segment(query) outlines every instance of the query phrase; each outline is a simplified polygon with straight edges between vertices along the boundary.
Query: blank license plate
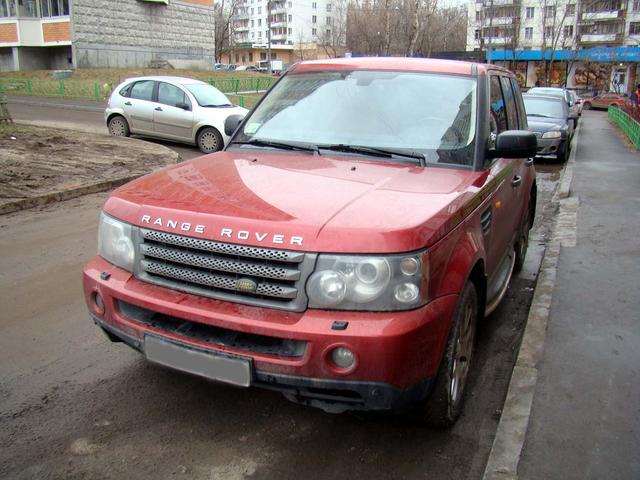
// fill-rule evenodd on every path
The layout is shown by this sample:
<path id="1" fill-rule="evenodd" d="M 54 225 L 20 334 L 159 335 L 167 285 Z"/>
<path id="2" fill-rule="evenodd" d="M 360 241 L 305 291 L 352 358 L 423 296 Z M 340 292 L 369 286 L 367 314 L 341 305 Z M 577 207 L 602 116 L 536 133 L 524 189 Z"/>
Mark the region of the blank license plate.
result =
<path id="1" fill-rule="evenodd" d="M 166 341 L 154 336 L 145 335 L 145 352 L 147 359 L 153 362 L 210 379 L 239 386 L 248 387 L 251 383 L 251 368 L 250 361 L 246 359 L 229 357 L 197 350 L 178 344 Z"/>

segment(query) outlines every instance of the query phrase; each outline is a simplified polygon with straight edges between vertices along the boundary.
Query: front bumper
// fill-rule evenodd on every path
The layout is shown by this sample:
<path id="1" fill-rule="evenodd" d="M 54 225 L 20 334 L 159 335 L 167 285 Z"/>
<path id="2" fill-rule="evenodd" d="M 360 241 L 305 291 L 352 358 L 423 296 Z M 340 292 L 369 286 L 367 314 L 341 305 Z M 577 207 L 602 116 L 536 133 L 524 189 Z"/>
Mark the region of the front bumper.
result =
<path id="1" fill-rule="evenodd" d="M 563 138 L 549 139 L 544 139 L 538 136 L 537 141 L 538 148 L 537 149 L 537 155 L 540 156 L 553 155 L 557 155 L 562 149 L 563 143 L 567 140 Z"/>
<path id="2" fill-rule="evenodd" d="M 143 353 L 145 335 L 152 334 L 191 348 L 250 360 L 252 372 L 251 385 L 280 391 L 290 400 L 336 412 L 348 410 L 392 410 L 424 399 L 437 372 L 457 297 L 453 295 L 439 298 L 419 309 L 402 312 L 356 312 L 309 310 L 299 313 L 243 305 L 191 295 L 142 282 L 129 273 L 97 257 L 84 268 L 85 297 L 94 321 L 115 341 L 121 340 Z M 338 346 L 348 347 L 355 353 L 356 365 L 348 370 L 339 370 L 329 359 L 331 350 Z M 349 322 L 345 329 L 335 330 L 334 321 Z M 102 298 L 103 308 L 96 306 L 95 294 Z"/>

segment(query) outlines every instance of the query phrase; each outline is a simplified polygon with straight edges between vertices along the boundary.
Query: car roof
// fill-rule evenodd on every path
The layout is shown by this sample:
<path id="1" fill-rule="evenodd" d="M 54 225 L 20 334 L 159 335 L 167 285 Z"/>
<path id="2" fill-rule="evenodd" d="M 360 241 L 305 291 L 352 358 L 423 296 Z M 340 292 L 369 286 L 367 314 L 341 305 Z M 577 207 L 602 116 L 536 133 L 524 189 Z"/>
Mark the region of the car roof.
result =
<path id="1" fill-rule="evenodd" d="M 132 77 L 127 79 L 125 82 L 146 80 L 161 81 L 182 85 L 195 84 L 205 84 L 206 82 L 199 80 L 190 78 L 174 76 L 142 76 L 140 77 Z"/>
<path id="2" fill-rule="evenodd" d="M 360 57 L 357 58 L 326 59 L 300 62 L 292 66 L 288 71 L 293 72 L 327 70 L 387 70 L 412 72 L 460 74 L 465 75 L 486 74 L 491 70 L 495 70 L 513 77 L 513 73 L 503 68 L 492 65 L 450 60 L 416 58 L 396 57 Z"/>
<path id="3" fill-rule="evenodd" d="M 559 102 L 564 104 L 565 103 L 563 99 L 558 96 L 554 95 L 533 93 L 526 93 L 522 95 L 523 99 L 530 98 L 535 98 L 542 99 L 554 102 Z"/>

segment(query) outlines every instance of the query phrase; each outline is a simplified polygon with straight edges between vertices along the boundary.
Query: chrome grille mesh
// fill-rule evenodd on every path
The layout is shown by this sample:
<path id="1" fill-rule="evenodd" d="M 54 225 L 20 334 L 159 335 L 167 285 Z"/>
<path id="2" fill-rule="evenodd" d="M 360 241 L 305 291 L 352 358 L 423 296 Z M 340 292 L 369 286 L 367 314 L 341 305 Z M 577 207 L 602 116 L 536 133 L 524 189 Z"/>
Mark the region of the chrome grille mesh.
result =
<path id="1" fill-rule="evenodd" d="M 315 263 L 315 255 L 301 252 L 271 249 L 223 243 L 144 229 L 138 229 L 137 248 L 136 276 L 148 282 L 191 293 L 241 303 L 300 311 L 305 310 L 307 301 L 303 286 Z"/>

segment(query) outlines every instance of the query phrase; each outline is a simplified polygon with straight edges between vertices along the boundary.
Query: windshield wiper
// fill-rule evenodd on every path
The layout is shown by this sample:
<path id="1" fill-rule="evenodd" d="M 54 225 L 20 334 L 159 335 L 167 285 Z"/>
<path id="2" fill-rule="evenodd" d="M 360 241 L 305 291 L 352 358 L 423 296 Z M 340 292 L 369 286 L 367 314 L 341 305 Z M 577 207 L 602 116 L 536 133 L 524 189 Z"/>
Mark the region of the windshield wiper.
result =
<path id="1" fill-rule="evenodd" d="M 200 105 L 203 107 L 231 107 L 235 105 L 231 104 L 227 103 L 228 104 L 210 104 Z"/>
<path id="2" fill-rule="evenodd" d="M 297 150 L 314 152 L 318 153 L 318 148 L 312 145 L 296 144 L 267 140 L 253 139 L 246 141 L 232 141 L 231 144 L 249 145 L 253 146 L 264 147 L 269 147 L 288 150 Z"/>
<path id="3" fill-rule="evenodd" d="M 530 113 L 528 113 L 527 116 L 535 117 L 552 118 L 554 118 L 553 117 L 546 115 Z"/>
<path id="4" fill-rule="evenodd" d="M 423 167 L 426 166 L 426 156 L 423 154 L 418 152 L 408 151 L 402 149 L 382 148 L 358 145 L 338 144 L 332 145 L 318 145 L 318 149 L 324 149 L 341 152 L 365 154 L 366 155 L 373 155 L 387 157 L 400 156 L 419 160 L 419 165 Z"/>

